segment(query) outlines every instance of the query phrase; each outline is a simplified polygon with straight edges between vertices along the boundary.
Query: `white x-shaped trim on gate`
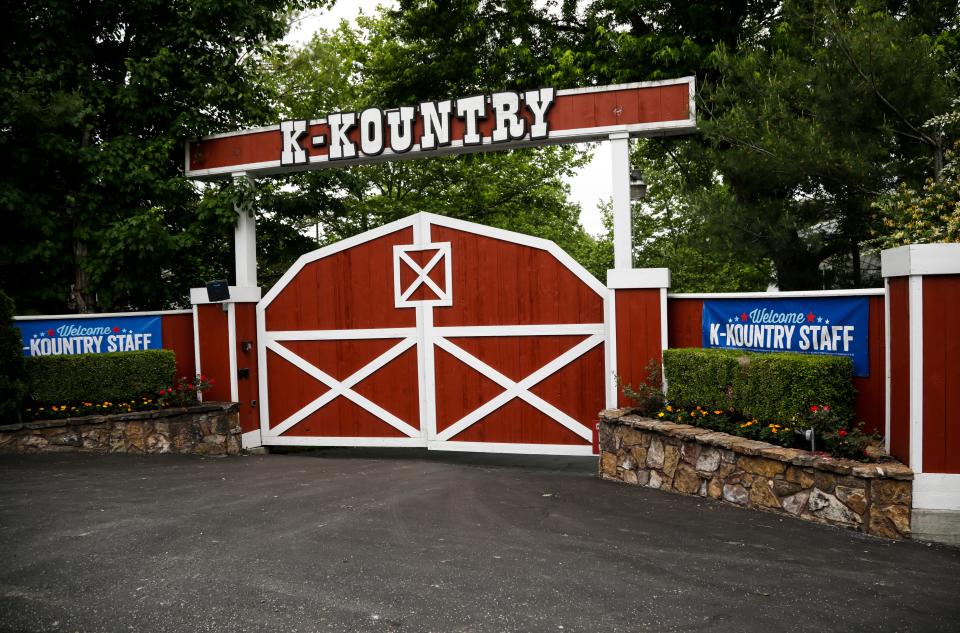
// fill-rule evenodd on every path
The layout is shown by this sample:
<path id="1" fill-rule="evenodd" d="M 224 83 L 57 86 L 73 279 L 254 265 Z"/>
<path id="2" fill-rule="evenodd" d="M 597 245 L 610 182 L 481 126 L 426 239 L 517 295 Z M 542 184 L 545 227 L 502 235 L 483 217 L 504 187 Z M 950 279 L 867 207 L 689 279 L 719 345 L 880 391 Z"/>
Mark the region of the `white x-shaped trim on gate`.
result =
<path id="1" fill-rule="evenodd" d="M 395 307 L 413 307 L 417 305 L 438 306 L 452 306 L 451 278 L 451 265 L 450 242 L 419 245 L 394 245 L 394 273 Z M 442 290 L 429 275 L 440 261 L 444 261 L 445 284 L 446 288 Z M 400 279 L 401 262 L 407 265 L 417 276 L 406 289 L 402 289 Z M 437 251 L 429 261 L 422 267 L 411 258 L 407 252 L 414 251 Z M 435 294 L 437 298 L 430 300 L 409 300 L 410 296 L 423 285 L 428 286 Z"/>
<path id="2" fill-rule="evenodd" d="M 270 340 L 266 341 L 266 347 L 314 378 L 327 386 L 329 390 L 279 424 L 270 429 L 269 433 L 274 436 L 280 435 L 339 396 L 345 397 L 378 418 L 410 437 L 421 437 L 421 431 L 415 428 L 355 391 L 353 387 L 407 350 L 416 345 L 417 341 L 416 337 L 407 337 L 371 361 L 342 381 L 337 380 L 276 341 Z"/>
<path id="3" fill-rule="evenodd" d="M 602 334 L 596 334 L 589 337 L 520 381 L 512 380 L 443 337 L 435 338 L 435 345 L 504 388 L 503 392 L 437 434 L 436 440 L 445 441 L 450 439 L 515 398 L 520 398 L 541 411 L 588 442 L 592 440 L 592 431 L 570 416 L 530 391 L 531 388 L 601 343 L 604 339 Z"/>

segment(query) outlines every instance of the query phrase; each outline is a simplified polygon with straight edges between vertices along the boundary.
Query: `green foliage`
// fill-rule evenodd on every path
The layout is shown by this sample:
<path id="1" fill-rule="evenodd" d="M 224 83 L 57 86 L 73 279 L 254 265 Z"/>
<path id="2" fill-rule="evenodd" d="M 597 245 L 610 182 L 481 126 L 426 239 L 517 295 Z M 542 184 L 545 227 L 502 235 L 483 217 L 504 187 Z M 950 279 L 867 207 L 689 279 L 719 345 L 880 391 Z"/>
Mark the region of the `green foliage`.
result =
<path id="1" fill-rule="evenodd" d="M 672 405 L 681 408 L 701 407 L 726 411 L 736 411 L 747 417 L 769 422 L 790 422 L 797 425 L 811 405 L 829 405 L 836 415 L 846 420 L 852 419 L 855 394 L 852 384 L 852 361 L 846 357 L 789 353 L 753 353 L 727 350 L 683 348 L 664 350 L 664 365 L 668 387 L 668 398 Z"/>
<path id="2" fill-rule="evenodd" d="M 882 3 L 871 0 L 710 3 L 639 0 L 533 3 L 510 0 L 453 0 L 444 3 L 404 0 L 389 14 L 383 63 L 378 66 L 375 94 L 392 103 L 408 103 L 423 95 L 439 97 L 494 88 L 518 89 L 534 85 L 565 87 L 696 75 L 698 83 L 697 112 L 702 136 L 641 142 L 634 159 L 649 173 L 651 199 L 636 210 L 637 264 L 672 267 L 676 288 L 684 290 L 739 290 L 763 288 L 771 274 L 782 290 L 879 284 L 878 270 L 862 265 L 860 242 L 885 228 L 871 202 L 903 181 L 915 189 L 935 173 L 948 138 L 923 122 L 937 120 L 940 132 L 956 118 L 944 117 L 958 90 L 960 28 L 956 3 Z"/>
<path id="3" fill-rule="evenodd" d="M 832 455 L 854 459 L 866 460 L 868 456 L 866 450 L 869 445 L 880 445 L 880 438 L 874 434 L 869 434 L 864 431 L 864 422 L 852 423 L 849 419 L 837 414 L 836 410 L 827 405 L 812 405 L 804 414 L 801 420 L 803 426 L 814 430 L 816 446 L 820 450 L 825 450 Z"/>
<path id="4" fill-rule="evenodd" d="M 875 207 L 882 215 L 884 231 L 868 244 L 881 248 L 891 248 L 906 244 L 948 242 L 960 242 L 960 141 L 952 151 L 946 152 L 946 164 L 937 178 L 928 178 L 918 192 L 904 183 L 893 193 L 884 196 L 877 200 Z"/>
<path id="5" fill-rule="evenodd" d="M 569 180 L 586 159 L 585 153 L 570 147 L 541 148 L 422 159 L 325 170 L 292 175 L 273 185 L 263 184 L 258 204 L 312 235 L 320 245 L 340 240 L 422 210 L 546 238 L 557 243 L 599 278 L 605 278 L 607 263 L 602 251 L 606 248 L 588 235 L 579 224 L 579 207 L 568 202 Z M 356 29 L 344 22 L 333 32 L 319 31 L 304 48 L 272 58 L 274 88 L 283 117 L 308 118 L 339 110 L 408 103 L 460 94 L 475 88 L 468 83 L 439 92 L 435 82 L 396 93 L 396 72 L 414 72 L 409 58 L 417 44 L 390 36 L 394 23 L 382 16 L 360 19 Z M 268 272 L 265 277 L 279 276 L 282 270 Z"/>
<path id="6" fill-rule="evenodd" d="M 754 417 L 747 417 L 736 411 L 705 408 L 700 406 L 684 408 L 668 405 L 654 416 L 661 420 L 696 426 L 785 447 L 804 447 L 803 436 L 795 431 L 804 428 L 798 423 L 762 422 Z"/>
<path id="7" fill-rule="evenodd" d="M 773 262 L 780 289 L 856 286 L 879 282 L 878 271 L 862 269 L 860 244 L 874 232 L 883 230 L 871 201 L 900 182 L 918 184 L 935 172 L 944 147 L 942 138 L 923 129 L 924 122 L 946 111 L 957 86 L 941 36 L 957 30 L 955 2 L 928 6 L 905 5 L 897 11 L 875 2 L 825 2 L 786 2 L 768 29 L 734 47 L 718 46 L 709 59 L 719 78 L 703 87 L 701 128 L 707 143 L 705 155 L 722 177 L 723 188 L 702 200 L 701 208 L 718 234 L 730 237 L 743 255 L 762 254 Z"/>
<path id="8" fill-rule="evenodd" d="M 0 290 L 0 421 L 16 421 L 26 389 L 24 379 L 24 370 L 22 342 L 19 330 L 13 324 L 13 317 L 15 313 L 14 303 L 4 292 Z"/>
<path id="9" fill-rule="evenodd" d="M 312 0 L 193 0 L 188 2 L 44 0 L 8 4 L 4 14 L 5 40 L 0 52 L 0 210 L 7 226 L 0 238 L 0 284 L 15 298 L 22 313 L 162 308 L 184 301 L 189 287 L 232 270 L 231 235 L 235 217 L 229 185 L 200 186 L 183 179 L 183 144 L 188 138 L 273 121 L 272 97 L 262 79 L 263 61 L 286 31 L 290 12 L 318 4 Z"/>
<path id="10" fill-rule="evenodd" d="M 202 394 L 212 387 L 213 379 L 197 373 L 192 379 L 182 377 L 170 387 L 160 390 L 157 404 L 161 407 L 177 407 L 188 406 L 198 402 L 198 394 Z"/>
<path id="11" fill-rule="evenodd" d="M 736 381 L 740 370 L 738 360 L 741 353 L 736 351 L 690 348 L 672 348 L 663 351 L 664 370 L 667 382 L 668 400 L 675 406 L 682 408 L 701 406 L 705 409 L 726 411 L 733 408 L 732 387 Z"/>
<path id="12" fill-rule="evenodd" d="M 648 186 L 643 202 L 635 202 L 633 216 L 634 238 L 634 263 L 639 267 L 665 267 L 670 269 L 672 290 L 676 292 L 728 292 L 765 290 L 772 280 L 772 266 L 766 254 L 744 252 L 728 232 L 715 230 L 702 210 L 701 201 L 729 195 L 726 186 L 712 178 L 710 165 L 696 159 L 698 144 L 694 141 L 675 142 L 669 146 L 660 139 L 640 139 L 634 144 L 631 161 L 633 167 L 640 170 Z M 701 183 L 699 191 L 689 193 L 687 183 Z"/>
<path id="13" fill-rule="evenodd" d="M 657 361 L 651 359 L 646 368 L 646 378 L 636 387 L 623 383 L 617 375 L 616 379 L 618 386 L 626 397 L 632 401 L 638 413 L 642 415 L 651 416 L 664 407 L 666 403 L 666 397 L 663 391 L 663 376 L 661 366 Z"/>
<path id="14" fill-rule="evenodd" d="M 741 364 L 733 388 L 733 406 L 745 414 L 764 420 L 783 421 L 794 420 L 813 404 L 827 404 L 841 419 L 850 420 L 854 414 L 855 391 L 852 385 L 852 360 L 847 357 L 790 353 L 758 353 L 749 355 L 746 363 Z"/>
<path id="15" fill-rule="evenodd" d="M 35 404 L 46 406 L 88 402 L 116 402 L 139 399 L 145 395 L 153 395 L 172 384 L 175 370 L 175 354 L 169 350 L 147 350 L 142 351 L 102 354 L 64 355 L 26 358 L 26 370 L 30 396 Z"/>

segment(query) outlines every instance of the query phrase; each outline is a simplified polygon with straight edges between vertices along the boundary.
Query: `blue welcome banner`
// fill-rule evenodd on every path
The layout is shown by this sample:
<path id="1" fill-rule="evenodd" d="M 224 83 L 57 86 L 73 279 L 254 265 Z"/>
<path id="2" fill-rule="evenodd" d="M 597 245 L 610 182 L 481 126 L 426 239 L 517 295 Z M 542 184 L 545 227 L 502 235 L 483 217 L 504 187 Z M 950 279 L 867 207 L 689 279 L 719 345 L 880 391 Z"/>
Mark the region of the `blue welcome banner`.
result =
<path id="1" fill-rule="evenodd" d="M 162 348 L 161 316 L 118 316 L 113 317 L 18 320 L 13 324 L 20 329 L 24 356 L 70 355 L 92 353 L 108 353 Z"/>
<path id="2" fill-rule="evenodd" d="M 869 376 L 868 339 L 869 303 L 866 297 L 822 297 L 818 298 L 775 298 L 707 300 L 703 302 L 702 332 L 702 347 L 768 352 L 791 352 L 847 356 L 853 358 L 854 376 Z"/>

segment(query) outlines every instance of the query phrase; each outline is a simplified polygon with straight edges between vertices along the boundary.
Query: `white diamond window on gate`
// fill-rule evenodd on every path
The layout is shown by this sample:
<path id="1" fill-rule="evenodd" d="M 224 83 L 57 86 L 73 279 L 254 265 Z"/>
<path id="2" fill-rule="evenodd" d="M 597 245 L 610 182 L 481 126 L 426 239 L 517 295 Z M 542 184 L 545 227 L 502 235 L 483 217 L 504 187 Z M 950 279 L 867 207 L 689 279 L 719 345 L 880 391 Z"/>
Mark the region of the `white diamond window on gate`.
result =
<path id="1" fill-rule="evenodd" d="M 452 306 L 452 292 L 451 283 L 452 277 L 451 246 L 449 242 L 415 245 L 394 245 L 393 251 L 395 307 L 400 308 L 423 306 Z"/>

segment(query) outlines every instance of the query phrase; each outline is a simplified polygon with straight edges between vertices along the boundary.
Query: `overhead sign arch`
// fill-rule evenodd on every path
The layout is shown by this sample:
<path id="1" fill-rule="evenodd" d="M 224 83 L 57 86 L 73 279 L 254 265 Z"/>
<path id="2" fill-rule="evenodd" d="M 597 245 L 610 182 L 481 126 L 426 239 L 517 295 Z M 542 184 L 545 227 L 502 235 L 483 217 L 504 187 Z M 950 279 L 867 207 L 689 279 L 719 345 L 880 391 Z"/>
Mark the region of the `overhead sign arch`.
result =
<path id="1" fill-rule="evenodd" d="M 336 112 L 311 120 L 287 120 L 276 125 L 211 136 L 186 143 L 185 176 L 198 179 L 218 178 L 241 172 L 251 176 L 264 176 L 316 169 L 449 154 L 605 140 L 612 134 L 625 133 L 631 136 L 658 136 L 690 133 L 696 130 L 693 76 L 671 80 L 560 90 L 548 87 L 521 92 L 496 92 L 384 109 L 373 107 L 357 112 Z"/>

